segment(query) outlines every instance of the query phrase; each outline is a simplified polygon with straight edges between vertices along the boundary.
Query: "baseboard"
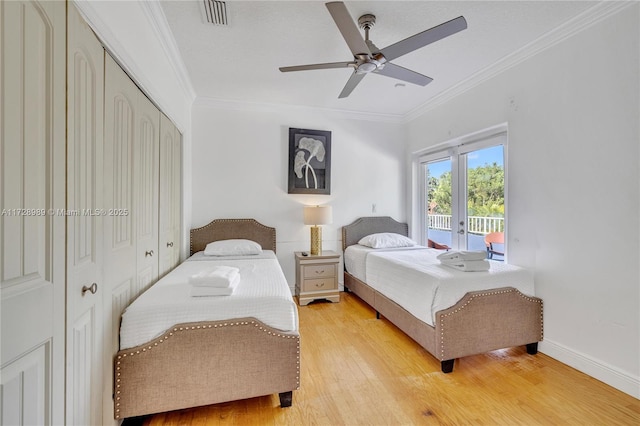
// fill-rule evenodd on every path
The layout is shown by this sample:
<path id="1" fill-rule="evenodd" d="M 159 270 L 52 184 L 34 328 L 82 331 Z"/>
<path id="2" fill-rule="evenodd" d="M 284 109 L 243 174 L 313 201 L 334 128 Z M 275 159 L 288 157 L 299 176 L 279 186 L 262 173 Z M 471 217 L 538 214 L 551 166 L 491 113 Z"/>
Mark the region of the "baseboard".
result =
<path id="1" fill-rule="evenodd" d="M 552 341 L 546 339 L 539 344 L 539 351 L 594 378 L 602 382 L 634 397 L 640 400 L 640 377 L 635 377 L 599 360 L 594 359 L 587 355 L 583 354 Z"/>

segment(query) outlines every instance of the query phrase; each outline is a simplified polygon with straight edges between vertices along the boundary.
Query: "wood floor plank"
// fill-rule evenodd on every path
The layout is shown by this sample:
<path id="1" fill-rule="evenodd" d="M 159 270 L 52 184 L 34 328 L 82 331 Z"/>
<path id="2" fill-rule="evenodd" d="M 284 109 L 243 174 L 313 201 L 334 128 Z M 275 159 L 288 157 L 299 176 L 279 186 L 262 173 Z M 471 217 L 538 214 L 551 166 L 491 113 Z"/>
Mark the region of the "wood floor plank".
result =
<path id="1" fill-rule="evenodd" d="M 315 303 L 299 308 L 301 340 L 301 389 L 294 392 L 292 408 L 280 409 L 278 395 L 273 395 L 149 416 L 142 420 L 147 426 L 258 425 L 407 425 L 411 424 L 442 425 L 476 424 L 483 425 L 640 425 L 640 401 L 559 362 L 541 353 L 534 356 L 527 354 L 524 348 L 511 348 L 457 360 L 452 374 L 441 374 L 440 363 L 417 344 L 385 319 L 376 320 L 374 311 L 354 295 L 342 292 L 340 303 Z"/>

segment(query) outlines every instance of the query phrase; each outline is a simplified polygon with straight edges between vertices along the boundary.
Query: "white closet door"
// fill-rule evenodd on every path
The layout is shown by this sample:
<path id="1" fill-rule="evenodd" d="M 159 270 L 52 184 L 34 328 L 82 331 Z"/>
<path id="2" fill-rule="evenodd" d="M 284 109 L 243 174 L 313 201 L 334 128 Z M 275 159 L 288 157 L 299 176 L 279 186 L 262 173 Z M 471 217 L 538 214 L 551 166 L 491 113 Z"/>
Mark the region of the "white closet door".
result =
<path id="1" fill-rule="evenodd" d="M 0 85 L 2 92 L 0 103 L 0 241 L 1 352 L 0 358 L 0 425 L 36 424 L 62 424 L 64 420 L 64 395 L 65 217 L 54 213 L 65 209 L 65 4 L 61 2 L 1 1 L 0 7 Z"/>
<path id="2" fill-rule="evenodd" d="M 160 112 L 146 97 L 142 92 L 138 92 L 138 114 L 136 120 L 136 138 L 134 155 L 135 207 L 137 275 L 137 287 L 139 291 L 144 291 L 158 279 L 159 267 L 158 259 L 159 207 L 159 152 L 160 130 Z M 148 255 L 153 252 L 153 256 Z"/>
<path id="3" fill-rule="evenodd" d="M 174 140 L 172 150 L 172 165 L 171 167 L 172 179 L 170 184 L 171 188 L 171 200 L 170 205 L 171 211 L 170 215 L 171 239 L 167 238 L 167 241 L 164 246 L 172 251 L 167 256 L 170 260 L 170 269 L 176 268 L 180 261 L 180 241 L 181 219 L 181 209 L 182 201 L 181 197 L 182 177 L 181 169 L 182 159 L 182 154 L 181 135 L 174 125 Z"/>
<path id="4" fill-rule="evenodd" d="M 104 51 L 100 43 L 73 6 L 68 6 L 67 92 L 67 304 L 67 423 L 77 425 L 102 424 L 103 322 L 103 299 L 105 295 L 105 284 L 103 278 L 103 216 L 105 206 L 103 198 L 103 121 Z"/>
<path id="5" fill-rule="evenodd" d="M 173 243 L 171 247 L 173 249 L 172 258 L 172 268 L 177 266 L 180 262 L 180 254 L 181 226 L 182 218 L 181 214 L 182 210 L 182 150 L 181 135 L 177 128 L 174 127 L 175 135 L 175 139 L 173 149 L 173 179 L 172 206 L 173 210 L 172 219 L 173 236 L 172 241 Z"/>
<path id="6" fill-rule="evenodd" d="M 107 214 L 104 218 L 104 239 L 105 291 L 104 308 L 106 349 L 105 354 L 107 361 L 104 367 L 105 393 L 105 418 L 113 419 L 113 369 L 112 360 L 119 347 L 119 327 L 121 315 L 125 308 L 140 292 L 137 279 L 136 256 L 134 193 L 134 147 L 136 143 L 136 130 L 138 89 L 126 74 L 109 55 L 105 55 L 105 135 L 103 160 L 105 179 L 104 192 Z"/>
<path id="7" fill-rule="evenodd" d="M 160 276 L 164 275 L 176 266 L 179 261 L 179 248 L 181 200 L 181 148 L 180 135 L 176 128 L 165 115 L 161 113 L 160 130 L 160 201 L 160 220 L 159 246 L 160 260 Z"/>

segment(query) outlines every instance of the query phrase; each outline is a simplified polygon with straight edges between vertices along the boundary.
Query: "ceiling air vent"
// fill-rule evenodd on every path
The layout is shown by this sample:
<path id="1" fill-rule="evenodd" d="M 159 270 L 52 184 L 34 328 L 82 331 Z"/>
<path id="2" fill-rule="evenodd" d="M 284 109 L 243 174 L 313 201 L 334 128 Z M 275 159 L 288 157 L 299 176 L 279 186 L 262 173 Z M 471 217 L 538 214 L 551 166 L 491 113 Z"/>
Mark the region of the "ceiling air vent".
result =
<path id="1" fill-rule="evenodd" d="M 228 25 L 226 8 L 226 4 L 224 1 L 208 0 L 201 0 L 201 8 L 203 13 L 203 17 L 206 22 L 216 25 L 221 25 L 225 26 Z"/>

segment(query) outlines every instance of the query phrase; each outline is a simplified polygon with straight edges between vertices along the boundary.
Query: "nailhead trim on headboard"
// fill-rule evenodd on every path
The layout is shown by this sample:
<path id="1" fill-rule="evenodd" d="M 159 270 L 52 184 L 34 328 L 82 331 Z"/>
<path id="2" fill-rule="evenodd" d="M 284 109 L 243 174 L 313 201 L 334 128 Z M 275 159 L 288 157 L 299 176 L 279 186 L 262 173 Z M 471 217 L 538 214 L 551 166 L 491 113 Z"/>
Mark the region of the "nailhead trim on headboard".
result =
<path id="1" fill-rule="evenodd" d="M 128 350 L 122 354 L 117 356 L 116 364 L 115 415 L 115 419 L 120 419 L 120 400 L 121 388 L 120 370 L 121 360 L 129 356 L 133 356 L 150 351 L 155 347 L 166 341 L 176 333 L 182 332 L 186 332 L 199 329 L 206 329 L 219 328 L 229 326 L 253 325 L 269 335 L 287 339 L 295 339 L 297 344 L 297 358 L 298 356 L 296 371 L 296 389 L 300 388 L 300 336 L 292 334 L 283 334 L 271 329 L 264 327 L 255 321 L 231 321 L 217 324 L 207 324 L 191 326 L 177 326 L 155 340 L 157 341 L 144 347 L 138 347 L 132 350 Z"/>
<path id="2" fill-rule="evenodd" d="M 209 242 L 228 239 L 251 239 L 259 243 L 263 249 L 276 252 L 276 229 L 262 224 L 253 219 L 215 219 L 208 224 L 198 228 L 191 229 L 190 234 L 190 254 L 203 250 Z"/>
<path id="3" fill-rule="evenodd" d="M 530 302 L 538 303 L 542 306 L 543 302 L 542 299 L 529 297 L 515 289 L 511 288 L 512 289 L 507 289 L 495 291 L 488 291 L 472 295 L 465 303 L 456 309 L 444 314 L 440 314 L 440 331 L 441 349 L 440 360 L 445 360 L 445 318 L 458 314 L 463 309 L 468 306 L 477 298 L 495 295 L 515 292 L 519 296 Z M 542 338 L 544 333 L 543 323 L 543 309 L 541 309 L 540 322 L 540 338 Z"/>
<path id="4" fill-rule="evenodd" d="M 399 222 L 388 216 L 375 216 L 371 217 L 361 217 L 350 224 L 342 227 L 342 246 L 343 252 L 349 246 L 357 243 L 362 238 L 371 234 L 385 232 L 391 232 L 403 235 L 408 237 L 408 224 Z"/>

